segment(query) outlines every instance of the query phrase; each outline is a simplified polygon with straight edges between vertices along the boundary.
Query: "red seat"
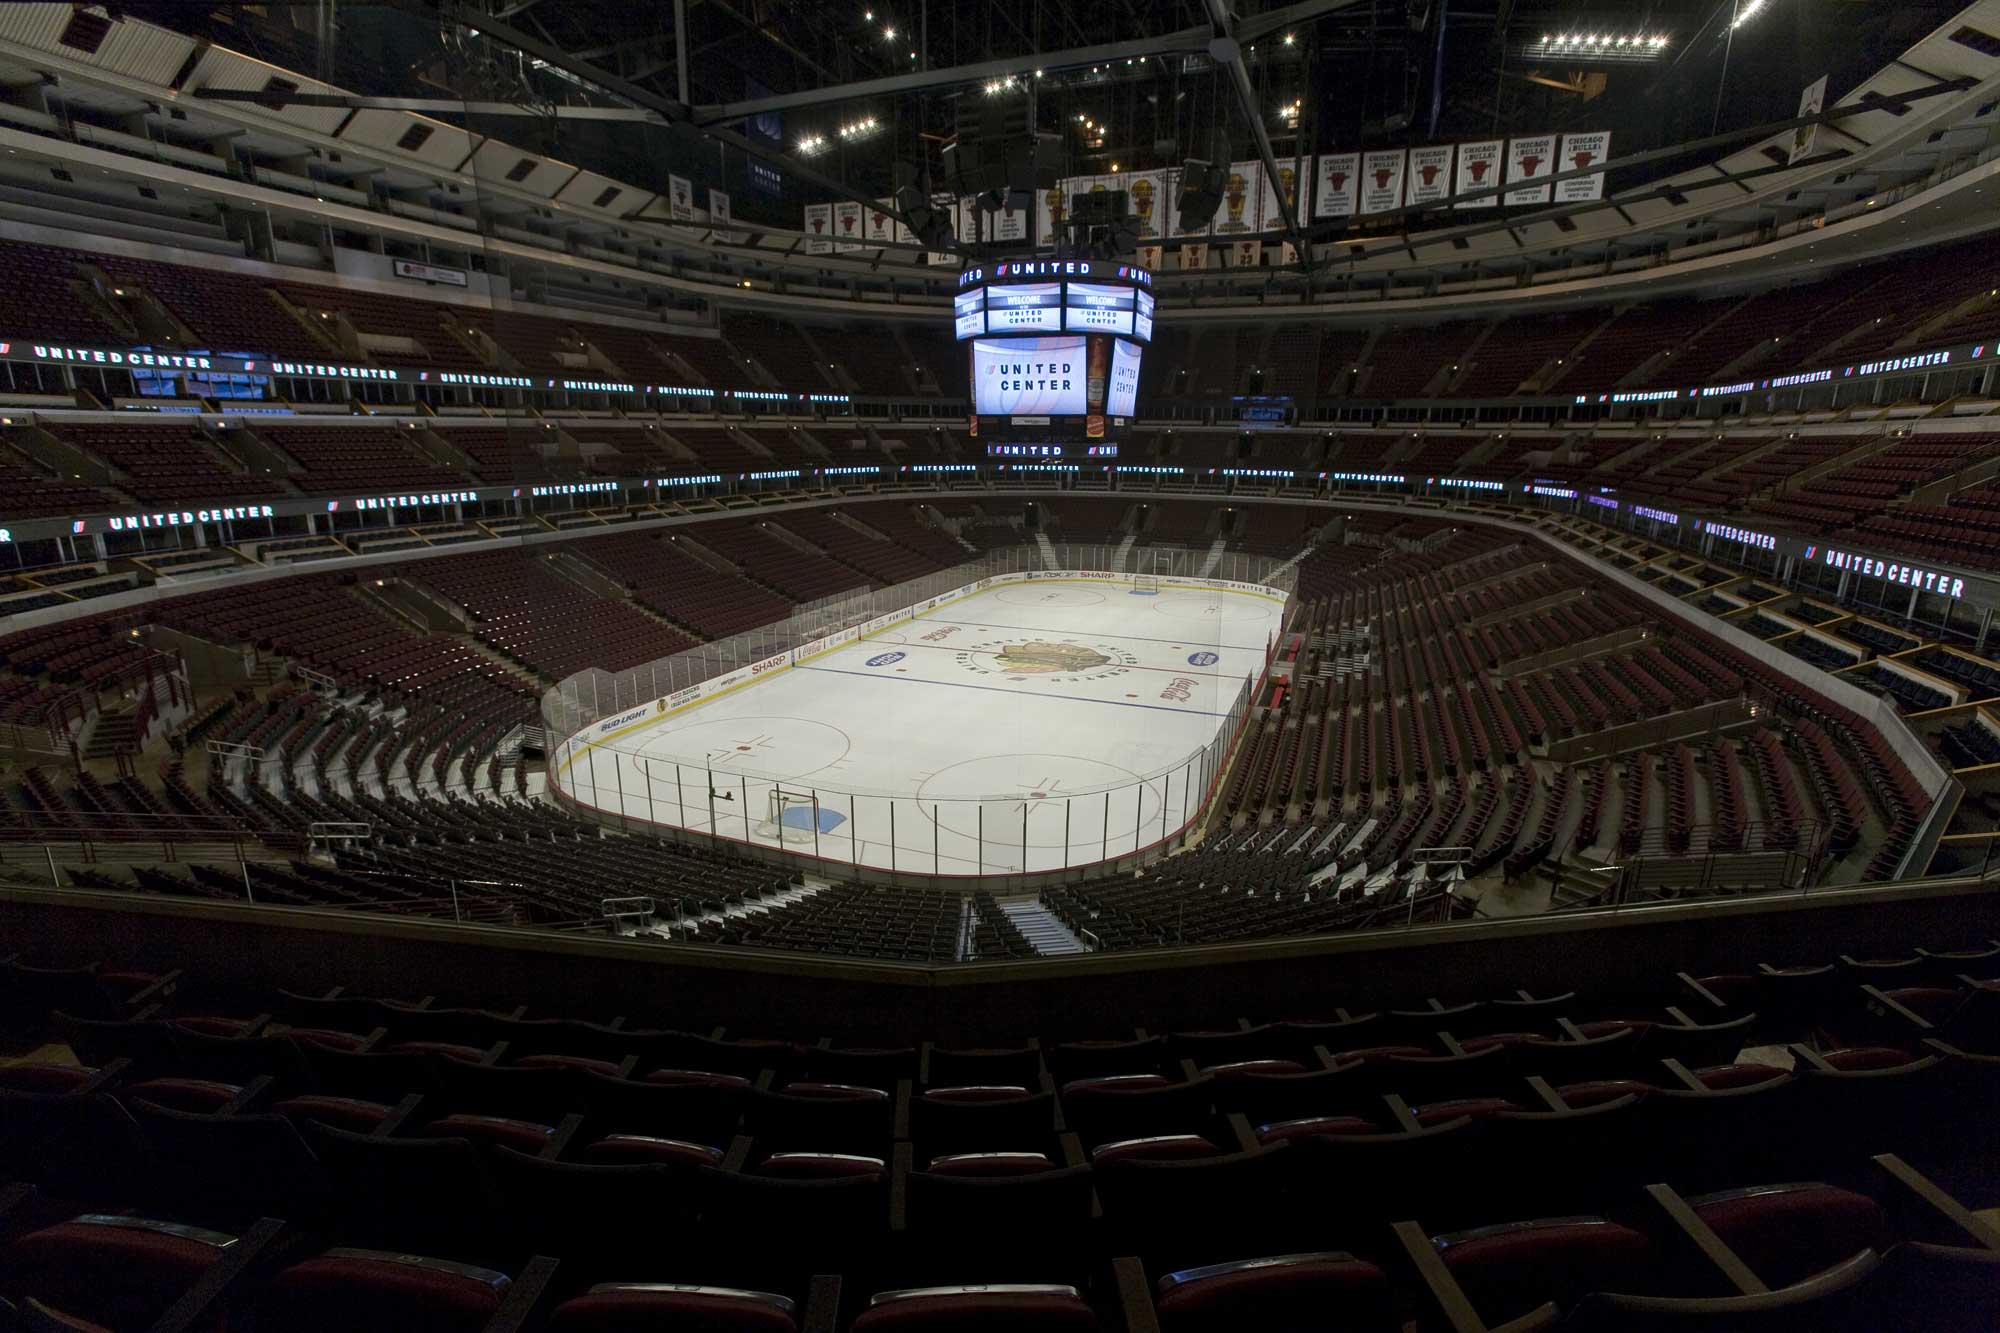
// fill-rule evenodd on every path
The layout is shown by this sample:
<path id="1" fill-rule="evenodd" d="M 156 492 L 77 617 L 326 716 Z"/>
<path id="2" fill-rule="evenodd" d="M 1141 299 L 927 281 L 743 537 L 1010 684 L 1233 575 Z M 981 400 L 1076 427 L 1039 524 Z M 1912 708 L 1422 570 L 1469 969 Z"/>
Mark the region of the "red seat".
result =
<path id="1" fill-rule="evenodd" d="M 724 1154 L 720 1148 L 676 1139 L 633 1134 L 612 1134 L 584 1147 L 583 1158 L 592 1163 L 617 1164 L 658 1163 L 668 1165 L 709 1166 L 721 1164 Z"/>
<path id="2" fill-rule="evenodd" d="M 1566 1217 L 1497 1225 L 1431 1238 L 1440 1258 L 1483 1319 L 1491 1326 L 1519 1316 L 1550 1300 L 1566 1306 L 1588 1292 L 1604 1290 L 1627 1292 L 1645 1291 L 1656 1278 L 1656 1259 L 1649 1239 L 1637 1231 L 1595 1217 Z"/>
<path id="3" fill-rule="evenodd" d="M 891 1291 L 877 1294 L 851 1325 L 852 1333 L 955 1333 L 961 1330 L 990 1333 L 1094 1333 L 1101 1327 L 1089 1305 L 1074 1287 L 1047 1285 L 995 1285 L 971 1287 L 942 1287 Z"/>
<path id="4" fill-rule="evenodd" d="M 790 1299 L 769 1293 L 708 1286 L 639 1283 L 600 1283 L 559 1306 L 550 1316 L 548 1327 L 555 1333 L 642 1333 L 670 1329 L 708 1330 L 714 1333 L 796 1333 L 795 1305 Z"/>
<path id="5" fill-rule="evenodd" d="M 1163 1333 L 1232 1333 L 1240 1329 L 1255 1329 L 1263 1333 L 1299 1333 L 1327 1328 L 1333 1311 L 1343 1333 L 1394 1333 L 1401 1328 L 1392 1287 L 1381 1269 L 1342 1251 L 1284 1255 L 1197 1267 L 1168 1274 L 1157 1282 L 1155 1306 Z"/>
<path id="6" fill-rule="evenodd" d="M 183 1078 L 158 1078 L 119 1089 L 116 1094 L 123 1100 L 138 1100 L 173 1110 L 196 1113 L 213 1113 L 221 1110 L 242 1094 L 242 1087 L 215 1081 Z"/>
<path id="7" fill-rule="evenodd" d="M 324 1124 L 359 1133 L 373 1132 L 395 1109 L 383 1104 L 352 1098 L 314 1094 L 284 1100 L 271 1106 L 271 1112 L 291 1120 Z"/>
<path id="8" fill-rule="evenodd" d="M 285 1269 L 272 1278 L 259 1305 L 259 1326 L 299 1333 L 351 1333 L 361 1329 L 434 1333 L 479 1333 L 500 1309 L 512 1280 L 502 1273 L 469 1265 L 408 1254 L 337 1248 Z"/>
<path id="9" fill-rule="evenodd" d="M 1870 1247 L 1880 1245 L 1888 1227 L 1882 1208 L 1866 1196 L 1821 1183 L 1810 1182 L 1738 1189 L 1690 1198 L 1689 1207 L 1763 1280 L 1773 1288 L 1788 1285 L 1833 1266 Z"/>
<path id="10" fill-rule="evenodd" d="M 1043 1173 L 1057 1169 L 1054 1163 L 1044 1152 L 978 1152 L 949 1154 L 932 1158 L 926 1169 L 934 1175 L 968 1178 L 1011 1177 Z"/>
<path id="11" fill-rule="evenodd" d="M 234 1236 L 162 1221 L 92 1214 L 29 1233 L 0 1249 L 0 1294 L 19 1299 L 34 1298 L 55 1309 L 116 1329 L 145 1328 L 159 1317 L 237 1242 Z"/>
<path id="12" fill-rule="evenodd" d="M 464 1114 L 455 1114 L 432 1121 L 424 1127 L 423 1136 L 433 1138 L 461 1138 L 480 1146 L 505 1146 L 533 1157 L 545 1149 L 555 1130 L 550 1126 L 501 1117 Z"/>

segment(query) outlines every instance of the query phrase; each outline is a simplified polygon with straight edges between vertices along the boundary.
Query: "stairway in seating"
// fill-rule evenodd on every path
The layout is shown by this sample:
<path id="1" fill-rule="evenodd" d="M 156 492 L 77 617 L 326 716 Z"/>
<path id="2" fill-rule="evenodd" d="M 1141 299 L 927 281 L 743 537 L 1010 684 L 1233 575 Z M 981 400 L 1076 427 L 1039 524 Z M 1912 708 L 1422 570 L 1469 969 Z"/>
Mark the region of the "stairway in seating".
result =
<path id="1" fill-rule="evenodd" d="M 1053 571 L 1061 567 L 1053 544 L 1045 531 L 1037 531 L 1036 536 L 1036 544 L 1044 561 L 1045 568 Z"/>
<path id="2" fill-rule="evenodd" d="M 1219 535 L 1214 540 L 1196 577 L 1207 578 L 1211 576 L 1226 550 L 1228 539 L 1226 535 Z"/>
<path id="3" fill-rule="evenodd" d="M 1034 898 L 1000 900 L 999 905 L 1002 912 L 1021 933 L 1040 956 L 1055 956 L 1088 953 L 1090 949 Z"/>
<path id="4" fill-rule="evenodd" d="M 1135 540 L 1133 535 L 1127 533 L 1115 549 L 1111 559 L 1111 569 L 1115 572 L 1125 572 L 1127 559 Z"/>
<path id="5" fill-rule="evenodd" d="M 90 737 L 83 749 L 84 759 L 102 759 L 121 753 L 136 753 L 140 748 L 135 716 L 131 712 L 111 713 L 99 712 Z"/>

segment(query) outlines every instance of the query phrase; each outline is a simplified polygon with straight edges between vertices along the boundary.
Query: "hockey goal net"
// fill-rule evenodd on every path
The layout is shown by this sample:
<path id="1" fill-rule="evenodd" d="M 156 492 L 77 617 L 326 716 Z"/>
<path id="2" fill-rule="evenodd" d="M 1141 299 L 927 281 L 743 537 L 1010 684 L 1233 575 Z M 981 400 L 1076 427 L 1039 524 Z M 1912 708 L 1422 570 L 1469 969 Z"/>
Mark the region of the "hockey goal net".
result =
<path id="1" fill-rule="evenodd" d="M 810 843 L 814 840 L 819 821 L 818 799 L 811 793 L 774 786 L 767 791 L 766 819 L 756 825 L 755 832 L 759 838 L 788 843 Z"/>
<path id="2" fill-rule="evenodd" d="M 1135 574 L 1132 579 L 1134 592 L 1147 593 L 1158 593 L 1161 581 L 1157 575 L 1143 574 Z"/>

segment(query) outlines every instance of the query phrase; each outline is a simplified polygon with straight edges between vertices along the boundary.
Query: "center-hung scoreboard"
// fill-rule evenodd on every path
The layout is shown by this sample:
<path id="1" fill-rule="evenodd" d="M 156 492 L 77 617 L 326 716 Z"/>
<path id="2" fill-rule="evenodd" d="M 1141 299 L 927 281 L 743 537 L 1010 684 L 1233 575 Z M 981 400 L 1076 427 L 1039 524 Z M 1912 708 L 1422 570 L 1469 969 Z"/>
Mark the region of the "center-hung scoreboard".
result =
<path id="1" fill-rule="evenodd" d="M 967 346 L 973 396 L 972 434 L 990 440 L 1101 440 L 1125 427 L 1135 412 L 1143 349 L 1152 339 L 1155 306 L 1151 272 L 1133 265 L 1097 260 L 1023 260 L 979 266 L 962 272 L 954 299 L 955 337 Z"/>

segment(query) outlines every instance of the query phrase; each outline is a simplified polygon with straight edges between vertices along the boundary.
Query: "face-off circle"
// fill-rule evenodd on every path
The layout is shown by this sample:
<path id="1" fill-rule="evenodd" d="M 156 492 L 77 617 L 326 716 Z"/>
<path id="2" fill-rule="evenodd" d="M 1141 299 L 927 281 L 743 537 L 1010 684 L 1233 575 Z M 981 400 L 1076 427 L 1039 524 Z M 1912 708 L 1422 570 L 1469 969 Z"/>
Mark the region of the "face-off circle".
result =
<path id="1" fill-rule="evenodd" d="M 1021 680 L 1041 679 L 1056 683 L 1074 683 L 1107 679 L 1127 673 L 1140 663 L 1136 654 L 1112 645 L 1083 641 L 1034 638 L 975 642 L 960 646 L 953 659 L 959 667 L 975 675 Z"/>

